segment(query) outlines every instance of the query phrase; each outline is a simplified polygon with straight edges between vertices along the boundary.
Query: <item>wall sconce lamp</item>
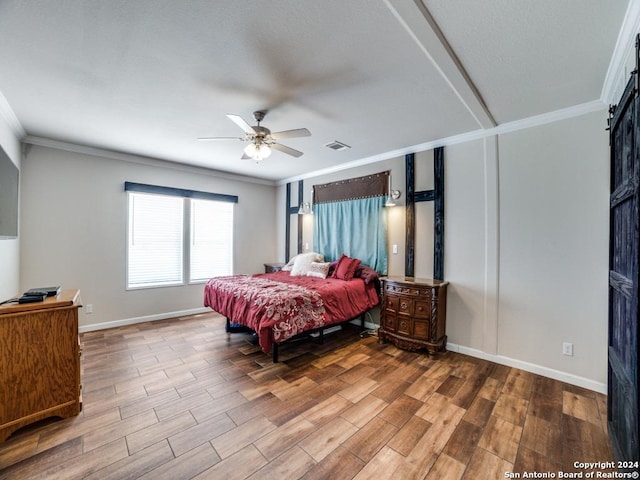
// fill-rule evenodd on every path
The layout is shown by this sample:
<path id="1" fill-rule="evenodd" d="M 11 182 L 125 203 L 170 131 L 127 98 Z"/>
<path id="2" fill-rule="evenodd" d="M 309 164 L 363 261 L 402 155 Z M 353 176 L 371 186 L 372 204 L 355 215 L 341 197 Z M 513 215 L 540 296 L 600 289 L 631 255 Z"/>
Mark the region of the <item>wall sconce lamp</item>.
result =
<path id="1" fill-rule="evenodd" d="M 305 202 L 303 201 L 300 205 L 298 212 L 299 215 L 313 215 L 313 212 L 312 207 L 310 202 Z M 313 188 L 311 191 L 311 199 L 313 199 Z"/>
<path id="2" fill-rule="evenodd" d="M 391 207 L 396 205 L 395 200 L 396 200 L 401 197 L 401 192 L 398 190 L 393 190 L 392 187 L 391 179 L 391 175 L 389 175 L 388 178 L 388 195 L 385 204 L 386 207 Z"/>
<path id="3" fill-rule="evenodd" d="M 299 208 L 298 213 L 299 215 L 312 214 L 314 214 L 313 213 L 310 202 L 302 202 Z"/>

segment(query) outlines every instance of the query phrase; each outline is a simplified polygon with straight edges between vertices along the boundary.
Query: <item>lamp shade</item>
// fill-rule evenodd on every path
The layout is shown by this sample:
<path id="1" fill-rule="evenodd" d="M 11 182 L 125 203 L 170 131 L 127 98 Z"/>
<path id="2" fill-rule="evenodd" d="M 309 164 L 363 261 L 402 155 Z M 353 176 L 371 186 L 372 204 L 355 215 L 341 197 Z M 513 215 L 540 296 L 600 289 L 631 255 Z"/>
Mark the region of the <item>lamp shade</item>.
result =
<path id="1" fill-rule="evenodd" d="M 313 214 L 313 210 L 312 210 L 310 202 L 303 202 L 300 206 L 298 212 L 299 215 L 304 215 Z"/>
<path id="2" fill-rule="evenodd" d="M 255 158 L 256 152 L 256 146 L 254 143 L 250 143 L 245 147 L 244 152 L 248 157 Z"/>
<path id="3" fill-rule="evenodd" d="M 396 205 L 392 195 L 392 185 L 391 176 L 389 173 L 388 177 L 388 181 L 387 198 L 385 204 L 386 207 L 391 207 Z"/>
<path id="4" fill-rule="evenodd" d="M 251 158 L 259 161 L 270 156 L 272 152 L 270 147 L 268 144 L 259 142 L 252 142 L 247 145 L 244 150 L 244 153 Z"/>
<path id="5" fill-rule="evenodd" d="M 258 144 L 256 147 L 256 160 L 260 160 L 266 158 L 270 156 L 272 152 L 270 147 L 266 144 Z"/>

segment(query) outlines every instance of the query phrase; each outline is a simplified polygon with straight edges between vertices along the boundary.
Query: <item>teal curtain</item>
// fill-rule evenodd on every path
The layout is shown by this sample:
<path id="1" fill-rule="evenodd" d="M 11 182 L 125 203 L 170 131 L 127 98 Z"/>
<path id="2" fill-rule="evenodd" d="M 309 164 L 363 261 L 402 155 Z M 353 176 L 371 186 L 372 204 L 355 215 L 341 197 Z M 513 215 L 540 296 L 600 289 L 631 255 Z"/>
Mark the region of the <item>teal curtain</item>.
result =
<path id="1" fill-rule="evenodd" d="M 387 220 L 384 195 L 370 198 L 315 204 L 313 208 L 314 212 L 314 250 L 324 254 L 327 261 L 338 259 L 342 253 L 358 259 L 378 272 L 386 275 L 388 263 L 387 252 Z"/>

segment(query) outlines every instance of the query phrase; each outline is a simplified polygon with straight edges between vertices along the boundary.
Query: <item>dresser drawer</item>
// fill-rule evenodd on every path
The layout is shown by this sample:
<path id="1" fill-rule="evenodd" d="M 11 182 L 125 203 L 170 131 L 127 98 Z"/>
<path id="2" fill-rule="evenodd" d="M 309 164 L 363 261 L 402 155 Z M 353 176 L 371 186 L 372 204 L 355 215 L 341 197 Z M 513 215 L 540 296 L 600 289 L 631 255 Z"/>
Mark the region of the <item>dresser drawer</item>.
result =
<path id="1" fill-rule="evenodd" d="M 386 330 L 394 332 L 397 330 L 397 318 L 395 312 L 387 310 L 386 309 L 384 316 L 383 322 L 383 326 Z"/>
<path id="2" fill-rule="evenodd" d="M 413 297 L 420 297 L 424 298 L 430 294 L 430 288 L 414 286 L 399 285 L 391 283 L 392 284 L 387 283 L 385 286 L 385 290 L 386 294 L 395 295 L 401 295 Z"/>
<path id="3" fill-rule="evenodd" d="M 414 300 L 410 298 L 404 297 L 398 297 L 398 312 L 409 315 L 414 315 Z"/>
<path id="4" fill-rule="evenodd" d="M 397 332 L 407 335 L 411 335 L 412 325 L 413 321 L 412 321 L 411 317 L 403 315 L 398 315 L 397 320 Z"/>
<path id="5" fill-rule="evenodd" d="M 385 297 L 385 303 L 386 309 L 391 310 L 397 312 L 398 310 L 399 299 L 397 296 L 387 295 Z"/>
<path id="6" fill-rule="evenodd" d="M 420 320 L 416 318 L 413 323 L 413 332 L 412 334 L 414 338 L 422 340 L 429 340 L 429 325 L 428 321 L 424 320 Z"/>
<path id="7" fill-rule="evenodd" d="M 415 317 L 420 318 L 429 318 L 431 315 L 431 307 L 429 303 L 425 301 L 416 300 L 415 302 L 414 313 Z"/>

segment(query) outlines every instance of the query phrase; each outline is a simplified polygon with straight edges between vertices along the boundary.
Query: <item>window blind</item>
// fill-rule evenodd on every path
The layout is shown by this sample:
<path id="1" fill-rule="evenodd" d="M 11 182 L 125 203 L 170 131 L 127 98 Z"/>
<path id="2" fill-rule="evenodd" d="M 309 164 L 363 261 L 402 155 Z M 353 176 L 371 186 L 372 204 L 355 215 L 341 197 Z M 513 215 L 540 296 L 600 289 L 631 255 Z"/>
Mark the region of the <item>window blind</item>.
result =
<path id="1" fill-rule="evenodd" d="M 133 288 L 181 284 L 183 279 L 183 198 L 176 197 L 129 192 L 129 217 L 127 263 L 127 288 Z"/>
<path id="2" fill-rule="evenodd" d="M 190 270 L 190 282 L 204 281 L 214 276 L 230 275 L 232 271 L 233 245 L 233 203 L 191 199 Z"/>

